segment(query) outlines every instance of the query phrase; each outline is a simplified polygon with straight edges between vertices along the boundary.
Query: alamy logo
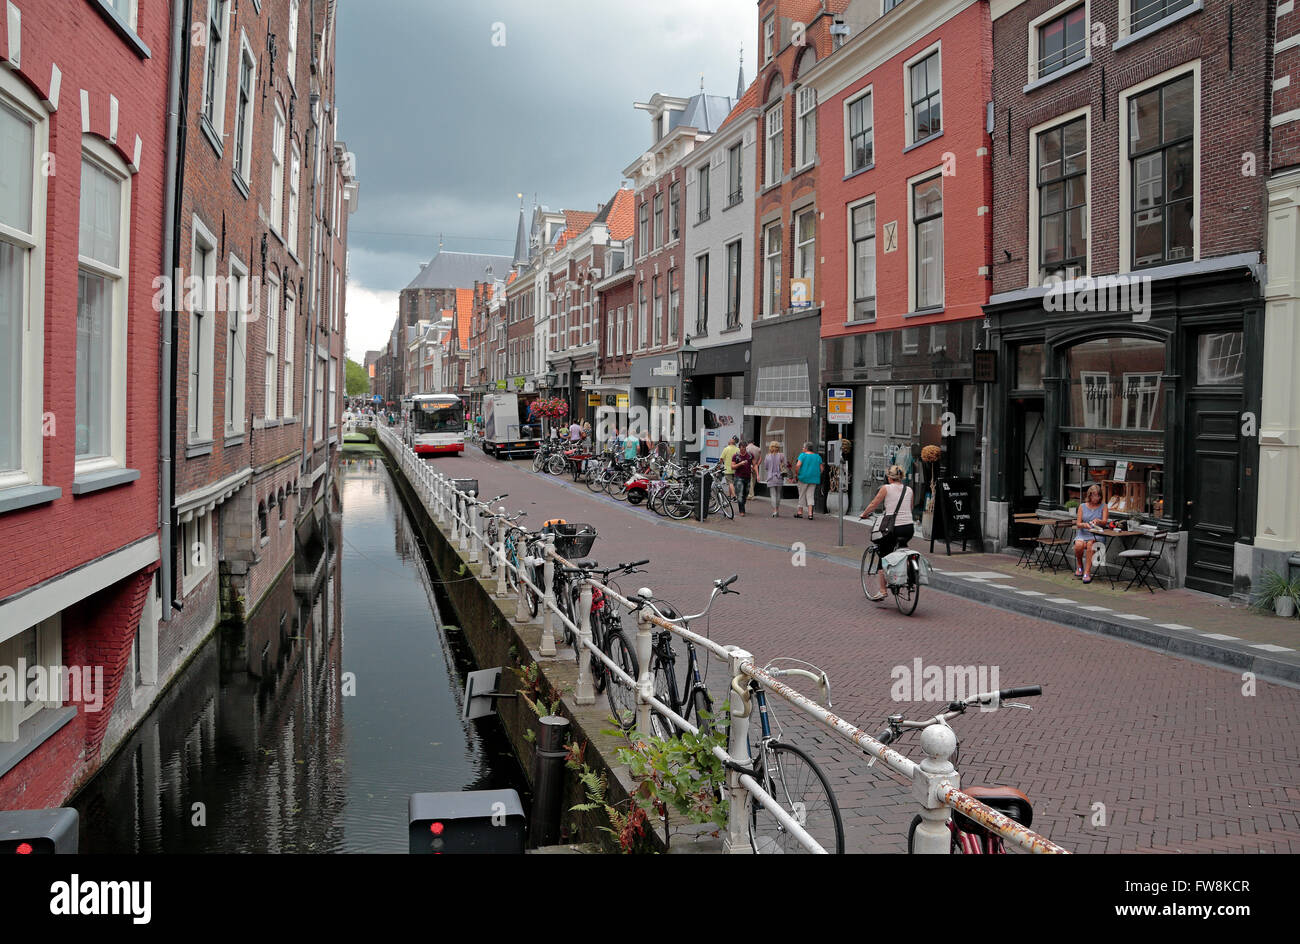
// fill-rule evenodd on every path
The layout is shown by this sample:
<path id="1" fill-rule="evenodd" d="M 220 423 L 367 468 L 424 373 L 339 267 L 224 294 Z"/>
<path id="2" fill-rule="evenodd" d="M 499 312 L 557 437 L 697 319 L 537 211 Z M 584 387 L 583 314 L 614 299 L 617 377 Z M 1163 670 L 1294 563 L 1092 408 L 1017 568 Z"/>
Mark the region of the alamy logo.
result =
<path id="1" fill-rule="evenodd" d="M 1083 276 L 1068 282 L 1056 275 L 1048 277 L 1044 284 L 1048 288 L 1043 300 L 1044 308 L 1050 312 L 1097 312 L 1130 314 L 1134 322 L 1148 322 L 1151 315 L 1151 279 L 1147 276 L 1119 275 L 1097 277 Z"/>
<path id="2" fill-rule="evenodd" d="M 55 882 L 51 886 L 50 914 L 54 915 L 73 916 L 128 915 L 136 925 L 148 924 L 151 919 L 151 881 L 81 881 L 78 874 L 73 873 L 68 881 Z"/>
<path id="3" fill-rule="evenodd" d="M 979 693 L 996 691 L 999 687 L 1000 666 L 924 665 L 922 658 L 916 657 L 911 665 L 896 665 L 891 671 L 890 699 L 900 702 L 930 701 L 937 702 L 961 701 Z M 981 710 L 994 710 L 993 706 L 981 706 Z"/>
<path id="4" fill-rule="evenodd" d="M 38 702 L 82 703 L 88 713 L 102 710 L 104 691 L 104 666 L 49 666 L 38 664 L 29 666 L 25 658 L 19 658 L 16 666 L 0 665 L 0 701 L 33 703 Z"/>

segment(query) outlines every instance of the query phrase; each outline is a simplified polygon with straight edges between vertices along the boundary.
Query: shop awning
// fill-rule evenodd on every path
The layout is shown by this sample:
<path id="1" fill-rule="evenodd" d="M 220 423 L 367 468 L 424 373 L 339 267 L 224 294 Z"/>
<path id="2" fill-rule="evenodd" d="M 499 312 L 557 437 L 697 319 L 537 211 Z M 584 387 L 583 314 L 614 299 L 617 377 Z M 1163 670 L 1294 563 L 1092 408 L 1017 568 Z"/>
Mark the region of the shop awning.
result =
<path id="1" fill-rule="evenodd" d="M 626 384 L 611 384 L 601 383 L 597 384 L 584 385 L 583 389 L 591 392 L 608 393 L 617 393 L 630 394 L 630 385 Z"/>
<path id="2" fill-rule="evenodd" d="M 811 418 L 812 414 L 811 406 L 779 406 L 745 405 L 744 410 L 744 415 L 749 416 L 804 418 Z"/>

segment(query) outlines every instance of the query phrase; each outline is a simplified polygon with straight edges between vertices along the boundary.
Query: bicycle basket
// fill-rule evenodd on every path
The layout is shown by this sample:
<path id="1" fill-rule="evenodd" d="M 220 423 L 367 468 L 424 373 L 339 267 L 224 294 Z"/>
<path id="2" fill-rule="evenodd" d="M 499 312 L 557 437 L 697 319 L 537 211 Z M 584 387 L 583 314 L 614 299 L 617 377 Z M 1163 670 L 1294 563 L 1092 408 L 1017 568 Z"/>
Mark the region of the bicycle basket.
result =
<path id="1" fill-rule="evenodd" d="M 555 550 L 559 555 L 571 560 L 582 558 L 589 554 L 597 536 L 596 530 L 593 525 L 582 523 L 557 523 L 548 529 L 556 535 Z"/>

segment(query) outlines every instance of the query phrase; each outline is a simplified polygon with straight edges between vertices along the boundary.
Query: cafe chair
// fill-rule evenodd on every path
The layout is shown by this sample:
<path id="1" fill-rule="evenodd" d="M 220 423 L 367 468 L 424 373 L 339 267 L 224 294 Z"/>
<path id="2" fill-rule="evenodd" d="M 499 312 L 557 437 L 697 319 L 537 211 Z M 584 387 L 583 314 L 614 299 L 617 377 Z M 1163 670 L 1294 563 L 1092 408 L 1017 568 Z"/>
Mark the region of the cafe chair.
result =
<path id="1" fill-rule="evenodd" d="M 1053 524 L 1050 535 L 1046 537 L 1041 536 L 1037 537 L 1039 568 L 1040 572 L 1049 568 L 1055 573 L 1062 566 L 1069 567 L 1068 550 L 1073 544 L 1072 534 L 1075 529 L 1075 522 L 1071 519 L 1064 519 Z"/>
<path id="2" fill-rule="evenodd" d="M 1158 586 L 1158 579 L 1153 574 L 1162 557 L 1167 544 L 1169 531 L 1159 531 L 1151 535 L 1147 548 L 1126 550 L 1119 552 L 1120 567 L 1111 580 L 1112 589 L 1122 578 L 1126 568 L 1132 569 L 1132 575 L 1124 590 L 1126 591 L 1136 585 L 1147 587 L 1149 592 L 1154 593 L 1153 580 Z"/>
<path id="3" fill-rule="evenodd" d="M 1014 540 L 1021 548 L 1021 554 L 1016 566 L 1032 567 L 1034 561 L 1034 556 L 1038 549 L 1037 539 L 1041 533 L 1042 526 L 1025 523 L 1037 517 L 1035 512 L 1013 514 L 1011 527 L 1013 531 L 1017 528 L 1021 529 L 1020 533 Z"/>

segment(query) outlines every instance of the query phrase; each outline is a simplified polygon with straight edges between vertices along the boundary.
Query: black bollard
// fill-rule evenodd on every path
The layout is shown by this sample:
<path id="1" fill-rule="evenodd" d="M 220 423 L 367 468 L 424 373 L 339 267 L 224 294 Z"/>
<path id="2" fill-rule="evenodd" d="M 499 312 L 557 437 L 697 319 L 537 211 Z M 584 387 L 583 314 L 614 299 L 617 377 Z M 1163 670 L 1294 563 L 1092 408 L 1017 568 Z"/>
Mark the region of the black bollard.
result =
<path id="1" fill-rule="evenodd" d="M 530 827 L 530 843 L 534 848 L 555 844 L 559 841 L 566 755 L 565 740 L 568 733 L 569 720 L 558 716 L 540 717 L 540 729 L 536 744 L 533 771 L 534 796 Z"/>

